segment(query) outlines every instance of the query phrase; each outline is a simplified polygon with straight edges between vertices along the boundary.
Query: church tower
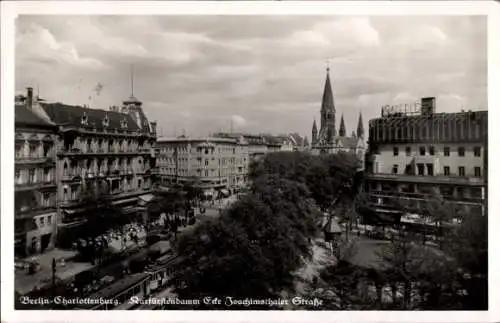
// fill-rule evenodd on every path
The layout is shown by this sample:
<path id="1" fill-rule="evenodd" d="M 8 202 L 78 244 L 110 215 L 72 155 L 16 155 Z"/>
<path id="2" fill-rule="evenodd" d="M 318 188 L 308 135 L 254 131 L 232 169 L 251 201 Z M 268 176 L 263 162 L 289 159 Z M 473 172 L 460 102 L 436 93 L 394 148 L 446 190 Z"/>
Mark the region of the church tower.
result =
<path id="1" fill-rule="evenodd" d="M 344 137 L 346 136 L 346 131 L 344 119 L 343 115 L 342 113 L 341 120 L 339 130 L 339 136 Z"/>
<path id="2" fill-rule="evenodd" d="M 329 73 L 330 69 L 327 67 L 327 73 L 323 95 L 322 99 L 321 112 L 321 124 L 320 135 L 322 140 L 329 144 L 333 144 L 334 138 L 336 136 L 335 119 L 335 109 L 332 90 Z"/>
<path id="3" fill-rule="evenodd" d="M 361 112 L 360 111 L 358 122 L 357 129 L 357 133 L 356 133 L 358 138 L 364 139 L 364 132 L 363 121 Z"/>

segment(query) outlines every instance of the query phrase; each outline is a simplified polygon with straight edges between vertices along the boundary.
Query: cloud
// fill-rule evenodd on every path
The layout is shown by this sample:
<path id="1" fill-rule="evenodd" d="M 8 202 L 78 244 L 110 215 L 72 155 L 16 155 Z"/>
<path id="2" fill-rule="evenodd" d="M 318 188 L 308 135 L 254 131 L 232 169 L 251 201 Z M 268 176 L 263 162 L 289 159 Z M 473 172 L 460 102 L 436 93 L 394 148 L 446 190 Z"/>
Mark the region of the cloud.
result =
<path id="1" fill-rule="evenodd" d="M 231 115 L 231 119 L 234 124 L 239 127 L 244 126 L 246 124 L 246 120 L 241 116 L 237 115 L 233 115 L 232 117 Z"/>
<path id="2" fill-rule="evenodd" d="M 280 133 L 297 132 L 309 136 L 313 118 L 318 119 L 328 58 L 338 120 L 343 112 L 348 133 L 355 129 L 360 110 L 367 125 L 369 119 L 379 116 L 381 105 L 412 102 L 424 96 L 437 96 L 437 111 L 456 111 L 460 109 L 482 109 L 486 106 L 487 70 L 486 43 L 486 18 L 478 16 L 379 16 L 367 17 L 333 16 L 60 16 L 19 16 L 16 28 L 16 89 L 21 92 L 25 87 L 39 85 L 42 97 L 71 104 L 85 104 L 98 82 L 104 86 L 99 96 L 93 99 L 92 106 L 98 108 L 119 105 L 131 93 L 130 68 L 134 64 L 134 94 L 144 102 L 144 109 L 149 118 L 158 121 L 164 135 L 170 135 L 183 129 L 193 136 L 221 130 L 229 130 L 232 120 L 233 127 L 247 131 Z"/>

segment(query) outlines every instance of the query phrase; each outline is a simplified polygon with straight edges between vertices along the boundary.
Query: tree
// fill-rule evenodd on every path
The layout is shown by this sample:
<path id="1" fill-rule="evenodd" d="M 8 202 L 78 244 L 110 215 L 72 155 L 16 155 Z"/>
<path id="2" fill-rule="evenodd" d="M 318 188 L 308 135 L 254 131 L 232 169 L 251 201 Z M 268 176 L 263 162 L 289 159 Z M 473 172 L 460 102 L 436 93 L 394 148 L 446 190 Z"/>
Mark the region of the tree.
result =
<path id="1" fill-rule="evenodd" d="M 300 264 L 302 258 L 309 256 L 308 237 L 316 232 L 315 219 L 317 213 L 313 212 L 311 201 L 304 197 L 308 189 L 302 184 L 276 179 L 275 183 L 268 179 L 260 178 L 254 185 L 252 193 L 245 196 L 224 212 L 220 218 L 205 222 L 196 228 L 191 234 L 182 236 L 178 244 L 178 252 L 184 259 L 177 281 L 188 281 L 187 286 L 177 285 L 177 290 L 180 295 L 192 297 L 206 295 L 217 296 L 264 297 L 276 295 L 284 289 L 293 288 L 293 272 Z"/>

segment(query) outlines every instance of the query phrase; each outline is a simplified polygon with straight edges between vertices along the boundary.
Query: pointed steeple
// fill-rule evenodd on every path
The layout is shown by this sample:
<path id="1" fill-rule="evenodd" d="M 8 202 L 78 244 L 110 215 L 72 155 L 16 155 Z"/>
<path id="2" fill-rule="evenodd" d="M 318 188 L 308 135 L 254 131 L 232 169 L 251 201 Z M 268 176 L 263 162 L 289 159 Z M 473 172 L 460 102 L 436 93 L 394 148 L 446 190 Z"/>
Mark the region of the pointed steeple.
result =
<path id="1" fill-rule="evenodd" d="M 357 130 L 357 137 L 360 138 L 364 138 L 364 129 L 363 124 L 362 113 L 360 112 L 358 121 Z"/>
<path id="2" fill-rule="evenodd" d="M 315 144 L 317 140 L 318 131 L 316 121 L 314 118 L 312 129 L 312 144 Z"/>
<path id="3" fill-rule="evenodd" d="M 329 73 L 330 69 L 328 66 L 327 71 L 326 79 L 323 94 L 321 108 L 321 112 L 320 137 L 322 137 L 318 139 L 326 141 L 329 144 L 333 144 L 333 140 L 336 135 L 335 109 L 334 103 L 331 83 Z"/>
<path id="4" fill-rule="evenodd" d="M 335 111 L 332 89 L 330 78 L 330 69 L 328 66 L 327 71 L 326 79 L 325 83 L 322 100 L 322 104 L 321 109 L 327 111 Z"/>
<path id="5" fill-rule="evenodd" d="M 344 137 L 346 136 L 346 131 L 344 119 L 343 115 L 342 113 L 341 118 L 339 130 L 339 136 Z"/>

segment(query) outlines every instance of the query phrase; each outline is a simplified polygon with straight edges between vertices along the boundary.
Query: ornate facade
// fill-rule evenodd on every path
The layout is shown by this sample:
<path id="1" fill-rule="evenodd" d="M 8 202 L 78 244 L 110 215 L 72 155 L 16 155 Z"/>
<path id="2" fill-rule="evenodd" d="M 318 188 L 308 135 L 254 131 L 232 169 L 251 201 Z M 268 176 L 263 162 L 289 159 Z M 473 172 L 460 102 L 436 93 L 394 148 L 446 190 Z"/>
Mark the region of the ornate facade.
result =
<path id="1" fill-rule="evenodd" d="M 40 252 L 54 245 L 56 228 L 57 215 L 56 192 L 56 172 L 55 149 L 57 127 L 52 123 L 39 118 L 31 109 L 33 102 L 33 90 L 29 88 L 27 97 L 18 97 L 16 101 L 15 118 L 15 172 L 14 176 L 15 186 L 15 255 L 20 256 Z"/>
<path id="2" fill-rule="evenodd" d="M 148 121 L 142 109 L 142 103 L 133 96 L 123 102 L 122 108 L 112 107 L 108 110 L 91 109 L 85 106 L 72 106 L 59 103 L 50 103 L 32 99 L 32 92 L 28 91 L 26 108 L 41 121 L 51 125 L 53 142 L 50 150 L 52 166 L 50 173 L 50 181 L 53 192 L 50 205 L 57 208 L 57 216 L 53 216 L 50 223 L 56 223 L 56 230 L 60 231 L 77 226 L 85 221 L 85 206 L 95 198 L 103 198 L 131 213 L 137 212 L 141 196 L 147 199 L 152 190 L 152 169 L 155 165 L 153 145 L 156 140 L 156 123 Z M 45 148 L 39 148 L 38 153 L 45 152 Z"/>
<path id="3" fill-rule="evenodd" d="M 312 132 L 311 152 L 314 154 L 335 154 L 341 151 L 346 151 L 354 153 L 363 161 L 366 148 L 364 137 L 364 130 L 361 112 L 358 121 L 357 132 L 348 136 L 343 116 L 341 116 L 340 124 L 338 132 L 336 126 L 336 111 L 329 73 L 329 69 L 327 69 L 327 74 L 323 94 L 320 115 L 320 128 L 317 127 L 316 120 L 313 121 Z"/>

